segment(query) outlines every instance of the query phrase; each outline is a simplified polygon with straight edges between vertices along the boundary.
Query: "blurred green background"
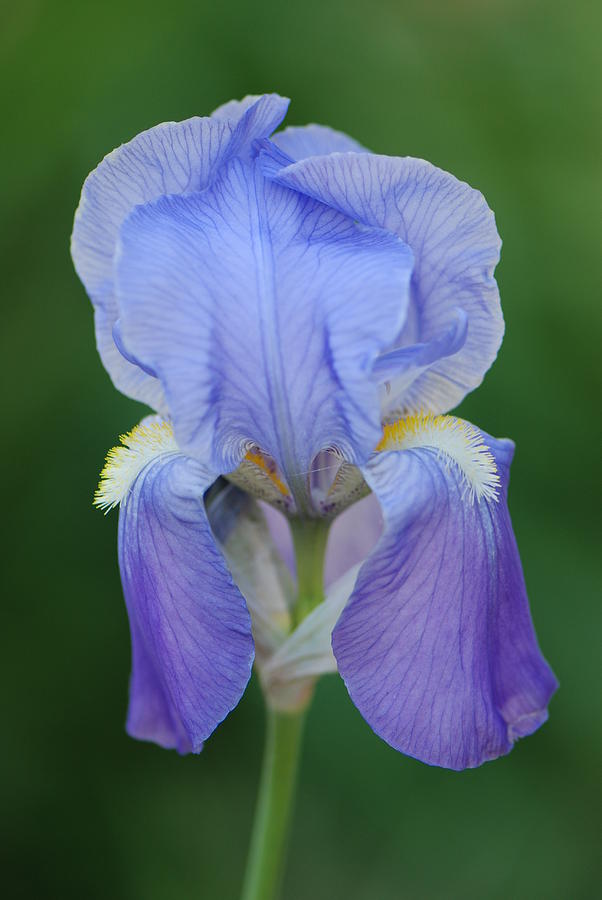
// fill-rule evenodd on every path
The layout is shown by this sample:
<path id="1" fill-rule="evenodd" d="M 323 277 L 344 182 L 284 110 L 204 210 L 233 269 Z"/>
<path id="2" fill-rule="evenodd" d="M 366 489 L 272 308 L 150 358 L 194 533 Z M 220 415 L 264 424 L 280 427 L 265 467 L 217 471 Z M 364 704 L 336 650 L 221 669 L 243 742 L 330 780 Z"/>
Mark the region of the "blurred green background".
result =
<path id="1" fill-rule="evenodd" d="M 187 758 L 130 740 L 123 731 L 129 667 L 129 639 L 116 562 L 116 514 L 105 519 L 90 503 L 105 450 L 140 418 L 143 410 L 114 391 L 95 353 L 91 308 L 71 266 L 67 244 L 83 178 L 111 148 L 157 122 L 207 113 L 226 99 L 274 89 L 293 98 L 288 124 L 318 121 L 340 128 L 379 152 L 424 157 L 482 189 L 495 212 L 504 243 L 499 279 L 508 332 L 498 362 L 461 412 L 495 435 L 511 435 L 517 442 L 510 501 L 540 641 L 562 684 L 547 724 L 505 758 L 463 775 L 432 769 L 397 754 L 373 735 L 334 676 L 322 682 L 309 718 L 285 893 L 287 900 L 423 898 L 592 898 L 600 896 L 600 641 L 602 612 L 598 584 L 600 295 L 599 264 L 601 10 L 595 3 L 482 0 L 359 3 L 354 0 L 187 2 L 50 2 L 24 0 L 0 5 L 2 140 L 3 421 L 4 597 L 0 658 L 2 695 L 2 882 L 10 898 L 236 899 L 242 875 L 259 770 L 264 725 L 261 699 L 256 683 L 199 756 Z"/>

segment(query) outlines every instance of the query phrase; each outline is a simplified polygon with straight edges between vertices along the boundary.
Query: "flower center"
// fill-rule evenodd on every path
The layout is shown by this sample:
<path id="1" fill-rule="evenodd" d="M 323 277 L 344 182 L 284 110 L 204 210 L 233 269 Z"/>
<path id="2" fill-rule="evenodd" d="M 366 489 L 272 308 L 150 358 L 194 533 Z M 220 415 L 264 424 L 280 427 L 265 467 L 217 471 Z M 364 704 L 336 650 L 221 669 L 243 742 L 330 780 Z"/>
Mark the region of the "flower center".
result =
<path id="1" fill-rule="evenodd" d="M 293 503 L 291 492 L 280 476 L 279 470 L 274 460 L 254 445 L 247 453 L 236 470 L 225 476 L 230 481 L 253 496 L 263 500 L 285 511 L 289 511 Z"/>

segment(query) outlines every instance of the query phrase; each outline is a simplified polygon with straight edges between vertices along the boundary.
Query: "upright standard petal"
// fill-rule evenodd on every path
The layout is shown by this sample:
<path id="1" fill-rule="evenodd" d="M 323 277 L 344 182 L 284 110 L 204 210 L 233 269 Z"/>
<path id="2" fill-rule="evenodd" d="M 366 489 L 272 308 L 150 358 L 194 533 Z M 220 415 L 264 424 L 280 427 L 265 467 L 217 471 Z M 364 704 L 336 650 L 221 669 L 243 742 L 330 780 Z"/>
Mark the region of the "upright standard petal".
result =
<path id="1" fill-rule="evenodd" d="M 406 244 L 385 231 L 361 226 L 322 204 L 265 180 L 257 167 L 234 160 L 218 183 L 200 195 L 164 198 L 136 209 L 123 226 L 117 272 L 122 337 L 129 352 L 158 374 L 166 392 L 179 446 L 190 455 L 211 460 L 218 472 L 233 470 L 251 442 L 275 460 L 296 497 L 302 496 L 313 457 L 324 447 L 337 445 L 351 461 L 366 459 L 381 434 L 376 385 L 369 377 L 375 360 L 403 324 L 412 259 Z"/>
<path id="2" fill-rule="evenodd" d="M 132 736 L 176 748 L 181 752 L 199 752 L 203 742 L 240 700 L 250 676 L 254 653 L 249 612 L 211 533 L 203 503 L 203 494 L 215 476 L 197 462 L 176 453 L 166 453 L 149 463 L 138 475 L 121 504 L 119 526 L 119 563 L 131 628 L 133 653 L 128 730 Z"/>
<path id="3" fill-rule="evenodd" d="M 286 114 L 289 104 L 289 100 L 276 94 L 267 94 L 257 98 L 247 98 L 242 103 L 243 108 L 240 115 L 234 123 L 233 135 L 227 151 L 227 158 L 231 159 L 235 157 L 249 159 L 255 156 L 255 143 L 267 139 L 281 122 Z"/>
<path id="4" fill-rule="evenodd" d="M 329 205 L 366 224 L 386 228 L 401 237 L 414 250 L 415 262 L 411 285 L 411 301 L 406 324 L 389 349 L 410 348 L 415 344 L 440 347 L 440 357 L 414 373 L 416 379 L 409 385 L 403 377 L 396 387 L 395 372 L 388 378 L 388 390 L 383 396 L 383 414 L 387 416 L 425 408 L 433 412 L 443 412 L 457 405 L 467 393 L 478 385 L 495 358 L 503 336 L 503 323 L 497 286 L 493 276 L 501 245 L 493 215 L 481 194 L 447 173 L 422 160 L 349 153 L 310 158 L 281 169 L 269 158 L 269 151 L 264 148 L 265 172 L 279 182 Z M 450 355 L 446 337 L 453 327 L 457 308 L 464 310 L 467 320 L 466 340 Z M 406 370 L 402 360 L 401 375 Z"/>
<path id="5" fill-rule="evenodd" d="M 338 152 L 368 152 L 356 141 L 344 133 L 323 125 L 309 124 L 305 126 L 291 126 L 272 136 L 272 142 L 295 162 L 311 156 L 318 156 Z"/>
<path id="6" fill-rule="evenodd" d="M 260 99 L 262 95 L 247 95 L 240 100 L 231 100 L 222 104 L 211 113 L 211 118 L 236 124 L 247 110 L 252 106 Z"/>
<path id="7" fill-rule="evenodd" d="M 419 401 L 411 402 L 407 399 L 416 388 L 416 383 L 419 376 L 430 370 L 433 365 L 448 357 L 458 354 L 466 342 L 468 327 L 468 317 L 464 309 L 456 308 L 453 312 L 453 318 L 448 328 L 433 339 L 423 342 L 415 343 L 399 347 L 381 355 L 375 365 L 374 371 L 381 384 L 381 406 L 385 419 L 391 418 L 391 411 L 399 408 L 401 397 L 403 404 L 408 403 L 415 411 L 420 405 Z"/>
<path id="8" fill-rule="evenodd" d="M 467 480 L 471 478 L 470 459 L 464 468 L 452 456 L 435 447 L 378 453 L 363 472 L 381 504 L 386 525 L 383 536 L 360 572 L 355 590 L 333 633 L 333 647 L 340 671 L 354 703 L 375 732 L 395 748 L 430 764 L 455 769 L 473 767 L 510 751 L 515 739 L 535 731 L 547 718 L 547 704 L 558 683 L 540 652 L 530 617 L 522 570 L 505 498 L 513 444 L 483 436 L 497 464 L 502 490 L 499 499 L 472 499 Z"/>
<path id="9" fill-rule="evenodd" d="M 123 221 L 138 204 L 149 202 L 164 194 L 183 194 L 204 189 L 212 181 L 222 164 L 233 156 L 248 154 L 253 141 L 267 137 L 284 117 L 288 101 L 269 94 L 247 104 L 235 123 L 214 118 L 194 118 L 178 123 L 164 123 L 140 134 L 108 155 L 86 179 L 75 218 L 71 246 L 75 267 L 94 305 L 97 345 L 103 363 L 116 386 L 124 393 L 166 414 L 166 406 L 160 383 L 149 373 L 141 369 L 131 357 L 122 355 L 113 331 L 118 318 L 114 287 L 114 258 L 119 230 Z"/>

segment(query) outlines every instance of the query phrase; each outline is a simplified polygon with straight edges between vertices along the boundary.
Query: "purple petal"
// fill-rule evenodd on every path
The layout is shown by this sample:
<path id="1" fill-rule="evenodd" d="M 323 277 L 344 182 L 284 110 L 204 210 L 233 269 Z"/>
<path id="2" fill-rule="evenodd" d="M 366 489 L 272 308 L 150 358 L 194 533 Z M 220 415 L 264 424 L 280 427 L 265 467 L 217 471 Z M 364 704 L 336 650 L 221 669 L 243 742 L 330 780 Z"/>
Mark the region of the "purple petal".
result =
<path id="1" fill-rule="evenodd" d="M 269 94 L 246 106 L 237 125 L 211 118 L 194 118 L 178 123 L 163 123 L 140 134 L 108 155 L 86 179 L 74 223 L 71 250 L 76 269 L 94 305 L 97 346 L 104 365 L 116 386 L 125 394 L 146 403 L 165 414 L 167 409 L 160 383 L 121 354 L 113 340 L 113 328 L 118 317 L 114 288 L 114 259 L 119 229 L 124 220 L 138 204 L 149 202 L 164 194 L 183 194 L 204 189 L 213 179 L 225 161 L 235 155 L 248 155 L 252 143 L 268 136 L 281 120 L 286 110 L 287 101 Z"/>
<path id="2" fill-rule="evenodd" d="M 133 736 L 186 752 L 199 752 L 203 742 L 240 700 L 249 679 L 254 655 L 250 618 L 243 596 L 234 584 L 207 522 L 202 496 L 214 476 L 198 463 L 177 454 L 167 454 L 147 466 L 137 478 L 121 506 L 119 525 L 119 563 L 132 634 L 133 660 L 127 730 Z"/>
<path id="3" fill-rule="evenodd" d="M 212 461 L 217 472 L 235 469 L 250 440 L 275 460 L 293 490 L 299 481 L 305 486 L 314 456 L 325 447 L 338 445 L 349 460 L 366 459 L 381 435 L 376 383 L 370 378 L 371 366 L 402 324 L 412 260 L 406 245 L 385 231 L 360 226 L 325 206 L 265 180 L 257 168 L 234 160 L 223 179 L 200 195 L 164 198 L 136 210 L 124 224 L 117 270 L 122 339 L 132 355 L 158 374 L 166 392 L 179 446 L 188 454 Z"/>
<path id="4" fill-rule="evenodd" d="M 385 521 L 384 535 L 361 570 L 352 596 L 333 633 L 333 649 L 351 698 L 375 732 L 395 748 L 430 764 L 455 769 L 473 767 L 510 751 L 514 740 L 535 730 L 547 717 L 547 704 L 558 683 L 541 654 L 531 621 L 521 565 L 508 511 L 506 493 L 513 444 L 483 436 L 496 458 L 504 492 L 498 501 L 470 502 L 456 464 L 446 465 L 433 449 L 409 450 L 377 454 L 363 473 L 380 501 Z"/>
<path id="5" fill-rule="evenodd" d="M 265 172 L 279 182 L 327 204 L 368 225 L 384 227 L 398 235 L 412 248 L 415 258 L 409 313 L 403 331 L 397 336 L 391 349 L 439 341 L 449 328 L 456 308 L 464 309 L 468 322 L 466 341 L 456 353 L 433 362 L 410 386 L 403 385 L 401 393 L 390 393 L 387 409 L 445 411 L 457 405 L 467 393 L 478 385 L 495 358 L 503 336 L 503 323 L 497 286 L 492 274 L 499 259 L 500 242 L 493 215 L 481 194 L 447 173 L 422 160 L 349 153 L 310 158 L 275 172 L 264 145 Z"/>
<path id="6" fill-rule="evenodd" d="M 130 684 L 130 695 L 126 726 L 127 733 L 138 740 L 151 741 L 166 749 L 174 748 L 183 755 L 192 751 L 191 740 L 157 672 L 153 661 L 147 651 L 135 618 L 130 613 L 130 625 L 132 653 Z M 202 749 L 202 745 L 197 745 L 197 753 Z"/>

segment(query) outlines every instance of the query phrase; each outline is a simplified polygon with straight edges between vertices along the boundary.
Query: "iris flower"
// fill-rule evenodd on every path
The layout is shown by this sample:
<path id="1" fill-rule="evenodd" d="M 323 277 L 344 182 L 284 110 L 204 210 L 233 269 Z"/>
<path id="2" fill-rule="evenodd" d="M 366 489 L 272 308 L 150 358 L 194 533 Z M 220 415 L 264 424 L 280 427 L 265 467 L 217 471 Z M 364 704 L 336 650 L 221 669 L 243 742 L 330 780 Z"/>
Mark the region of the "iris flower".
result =
<path id="1" fill-rule="evenodd" d="M 155 126 L 109 154 L 85 181 L 74 227 L 71 254 L 94 307 L 98 352 L 116 388 L 154 410 L 109 453 L 95 502 L 106 509 L 119 504 L 119 563 L 132 636 L 132 668 L 127 729 L 131 736 L 194 753 L 241 699 L 255 661 L 269 707 L 289 713 L 306 706 L 317 676 L 338 669 L 353 702 L 374 731 L 394 748 L 429 764 L 463 770 L 499 756 L 542 724 L 557 683 L 537 645 L 506 499 L 514 445 L 447 413 L 480 383 L 500 348 L 504 328 L 494 271 L 501 249 L 493 214 L 480 193 L 424 160 L 373 155 L 347 136 L 316 124 L 276 131 L 288 102 L 275 94 L 229 102 L 209 116 Z"/>

